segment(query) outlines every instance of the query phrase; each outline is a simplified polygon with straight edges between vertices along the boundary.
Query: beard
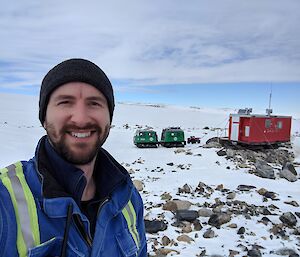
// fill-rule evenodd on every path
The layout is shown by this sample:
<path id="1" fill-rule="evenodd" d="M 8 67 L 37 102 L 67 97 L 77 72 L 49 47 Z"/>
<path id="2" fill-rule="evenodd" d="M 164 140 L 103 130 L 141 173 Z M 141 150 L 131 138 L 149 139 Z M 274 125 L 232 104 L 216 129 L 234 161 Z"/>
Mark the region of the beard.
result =
<path id="1" fill-rule="evenodd" d="M 86 126 L 80 128 L 74 125 L 65 125 L 58 131 L 55 129 L 54 124 L 48 123 L 46 122 L 45 126 L 47 133 L 49 139 L 54 148 L 59 155 L 66 161 L 75 165 L 84 165 L 90 163 L 96 156 L 100 148 L 106 140 L 108 136 L 110 128 L 110 126 L 108 123 L 103 130 L 100 126 L 93 124 L 86 124 Z M 78 142 L 74 145 L 67 141 L 67 137 L 70 131 L 75 131 L 80 129 L 91 130 L 93 134 L 96 133 L 98 138 L 93 142 L 88 144 Z"/>

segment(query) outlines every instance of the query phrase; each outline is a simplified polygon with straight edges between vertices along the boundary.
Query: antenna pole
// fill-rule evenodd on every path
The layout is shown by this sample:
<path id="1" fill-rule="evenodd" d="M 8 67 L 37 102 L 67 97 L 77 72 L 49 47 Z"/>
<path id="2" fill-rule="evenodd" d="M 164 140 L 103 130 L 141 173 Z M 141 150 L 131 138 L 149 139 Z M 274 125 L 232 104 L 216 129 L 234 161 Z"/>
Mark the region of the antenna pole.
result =
<path id="1" fill-rule="evenodd" d="M 271 85 L 271 89 L 269 99 L 269 111 L 271 109 L 271 105 L 272 93 L 272 83 Z"/>

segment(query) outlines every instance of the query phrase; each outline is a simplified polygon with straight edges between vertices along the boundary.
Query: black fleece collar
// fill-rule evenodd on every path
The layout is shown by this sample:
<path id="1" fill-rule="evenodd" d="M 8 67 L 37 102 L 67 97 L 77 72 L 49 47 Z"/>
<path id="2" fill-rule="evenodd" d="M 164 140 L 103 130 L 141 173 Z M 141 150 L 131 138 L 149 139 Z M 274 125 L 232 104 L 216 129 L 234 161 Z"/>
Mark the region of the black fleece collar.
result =
<path id="1" fill-rule="evenodd" d="M 45 198 L 63 197 L 67 196 L 72 197 L 79 205 L 86 184 L 86 180 L 83 171 L 62 159 L 57 153 L 49 142 L 47 136 L 44 136 L 40 141 L 37 153 L 38 168 L 43 180 L 43 194 Z M 109 197 L 112 192 L 122 183 L 129 178 L 129 175 L 124 167 L 123 167 L 106 151 L 102 148 L 100 148 L 97 157 L 93 174 L 96 184 L 96 195 L 99 200 Z"/>

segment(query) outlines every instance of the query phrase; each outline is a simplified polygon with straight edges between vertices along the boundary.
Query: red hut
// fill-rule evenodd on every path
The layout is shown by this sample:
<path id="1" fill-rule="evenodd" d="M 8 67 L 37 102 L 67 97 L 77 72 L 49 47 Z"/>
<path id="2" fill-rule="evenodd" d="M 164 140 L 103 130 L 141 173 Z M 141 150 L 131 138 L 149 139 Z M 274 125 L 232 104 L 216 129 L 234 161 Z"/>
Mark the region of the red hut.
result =
<path id="1" fill-rule="evenodd" d="M 267 114 L 263 115 L 251 114 L 253 108 L 245 108 L 247 109 L 242 109 L 236 114 L 230 114 L 229 125 L 229 134 L 228 136 L 230 141 L 246 144 L 253 144 L 257 145 L 262 144 L 273 144 L 286 142 L 290 142 L 291 122 L 292 116 L 283 116 L 271 115 L 272 111 L 271 109 L 267 109 Z"/>

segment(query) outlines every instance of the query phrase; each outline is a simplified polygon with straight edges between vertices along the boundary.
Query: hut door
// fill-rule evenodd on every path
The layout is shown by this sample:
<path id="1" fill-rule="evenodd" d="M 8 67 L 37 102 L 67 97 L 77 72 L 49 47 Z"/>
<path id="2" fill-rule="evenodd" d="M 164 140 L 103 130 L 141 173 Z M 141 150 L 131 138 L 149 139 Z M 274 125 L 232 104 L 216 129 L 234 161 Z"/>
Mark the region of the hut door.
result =
<path id="1" fill-rule="evenodd" d="M 238 141 L 239 133 L 239 125 L 240 117 L 234 116 L 232 116 L 232 127 L 230 139 L 234 141 Z"/>

